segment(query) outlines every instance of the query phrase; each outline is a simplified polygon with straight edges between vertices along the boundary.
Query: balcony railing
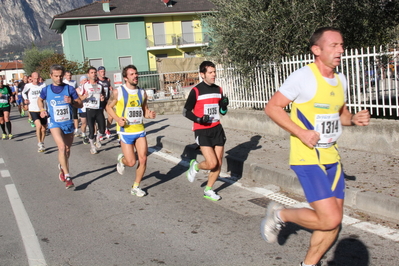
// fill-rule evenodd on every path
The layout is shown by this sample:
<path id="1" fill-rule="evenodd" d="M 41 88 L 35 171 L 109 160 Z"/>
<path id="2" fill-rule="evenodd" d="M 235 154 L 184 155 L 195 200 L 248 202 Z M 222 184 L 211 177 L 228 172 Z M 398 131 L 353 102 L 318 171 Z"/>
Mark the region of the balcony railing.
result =
<path id="1" fill-rule="evenodd" d="M 155 47 L 176 46 L 188 46 L 192 45 L 195 46 L 202 45 L 206 45 L 209 41 L 209 34 L 200 32 L 202 33 L 196 33 L 174 34 L 151 35 L 147 35 L 147 47 Z"/>

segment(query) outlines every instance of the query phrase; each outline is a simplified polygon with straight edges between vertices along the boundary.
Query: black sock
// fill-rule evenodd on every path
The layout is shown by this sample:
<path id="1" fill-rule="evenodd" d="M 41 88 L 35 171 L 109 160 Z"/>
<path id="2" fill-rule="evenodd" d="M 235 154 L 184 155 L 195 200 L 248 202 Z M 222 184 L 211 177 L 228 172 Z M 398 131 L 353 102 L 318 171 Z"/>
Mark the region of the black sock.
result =
<path id="1" fill-rule="evenodd" d="M 5 133 L 6 135 L 5 128 L 5 124 L 3 123 L 1 124 L 0 125 L 4 135 Z"/>
<path id="2" fill-rule="evenodd" d="M 11 130 L 12 126 L 11 128 L 11 122 L 9 121 L 5 123 L 9 134 L 11 134 L 12 131 Z"/>

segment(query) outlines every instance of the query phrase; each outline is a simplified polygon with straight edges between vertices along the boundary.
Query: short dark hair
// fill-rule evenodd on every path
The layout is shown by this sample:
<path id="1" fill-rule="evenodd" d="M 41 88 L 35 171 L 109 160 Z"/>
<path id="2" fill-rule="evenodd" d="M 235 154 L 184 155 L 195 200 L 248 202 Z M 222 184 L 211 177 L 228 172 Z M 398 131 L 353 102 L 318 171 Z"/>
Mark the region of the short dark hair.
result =
<path id="1" fill-rule="evenodd" d="M 128 69 L 132 69 L 137 71 L 137 70 L 136 66 L 131 64 L 132 65 L 125 66 L 122 71 L 122 77 L 125 78 L 127 77 L 127 71 Z"/>
<path id="2" fill-rule="evenodd" d="M 207 68 L 210 67 L 216 68 L 215 64 L 213 62 L 209 61 L 204 61 L 200 64 L 199 71 L 201 73 L 205 73 L 207 72 Z"/>
<path id="3" fill-rule="evenodd" d="M 88 68 L 86 73 L 89 73 L 91 69 L 92 70 L 95 70 L 97 73 L 97 69 L 95 67 L 91 66 Z"/>
<path id="4" fill-rule="evenodd" d="M 55 69 L 56 71 L 61 70 L 63 75 L 64 73 L 65 75 L 65 69 L 62 65 L 56 64 L 54 64 L 50 66 L 50 75 L 52 74 Z"/>
<path id="5" fill-rule="evenodd" d="M 342 37 L 342 31 L 341 33 L 340 29 L 332 27 L 321 27 L 323 28 L 318 28 L 312 35 L 309 41 L 310 47 L 310 49 L 313 45 L 317 45 L 317 43 L 325 32 L 327 31 L 331 31 L 340 33 Z"/>

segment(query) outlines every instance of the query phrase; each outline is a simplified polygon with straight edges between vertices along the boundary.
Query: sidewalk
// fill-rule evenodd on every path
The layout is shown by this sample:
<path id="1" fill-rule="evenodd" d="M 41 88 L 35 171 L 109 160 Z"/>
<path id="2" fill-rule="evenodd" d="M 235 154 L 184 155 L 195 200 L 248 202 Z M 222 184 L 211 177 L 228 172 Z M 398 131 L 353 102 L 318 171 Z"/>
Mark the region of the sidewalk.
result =
<path id="1" fill-rule="evenodd" d="M 278 186 L 283 190 L 295 194 L 299 197 L 303 197 L 302 189 L 294 173 L 288 165 L 289 149 L 289 140 L 286 136 L 280 137 L 247 131 L 243 129 L 236 129 L 224 127 L 227 138 L 225 153 L 222 171 L 230 173 L 233 179 L 238 180 L 244 185 L 250 187 L 266 187 L 272 185 Z M 399 221 L 399 192 L 397 188 L 399 181 L 399 157 L 375 153 L 339 148 L 346 177 L 346 193 L 345 206 L 379 217 L 384 217 L 391 221 Z M 180 114 L 176 115 L 159 115 L 153 120 L 145 120 L 148 143 L 149 147 L 156 146 L 165 150 L 187 161 L 194 158 L 201 160 L 202 156 L 195 143 L 192 129 L 192 122 Z"/>

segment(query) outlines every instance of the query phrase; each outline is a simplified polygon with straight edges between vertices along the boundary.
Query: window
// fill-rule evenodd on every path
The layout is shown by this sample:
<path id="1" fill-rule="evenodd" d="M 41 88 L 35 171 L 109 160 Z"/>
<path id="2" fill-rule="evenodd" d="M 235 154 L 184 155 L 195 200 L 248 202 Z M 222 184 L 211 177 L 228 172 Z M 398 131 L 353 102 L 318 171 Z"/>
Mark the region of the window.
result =
<path id="1" fill-rule="evenodd" d="M 161 58 L 168 58 L 168 55 L 166 54 L 156 54 L 155 57 L 156 55 L 156 59 Z"/>
<path id="2" fill-rule="evenodd" d="M 86 37 L 87 41 L 96 41 L 100 40 L 100 35 L 99 26 L 97 25 L 87 25 L 85 26 L 86 32 Z"/>
<path id="3" fill-rule="evenodd" d="M 165 32 L 165 27 L 163 22 L 158 22 L 160 23 L 153 23 L 153 27 L 154 41 L 155 46 L 162 46 L 166 45 Z"/>
<path id="4" fill-rule="evenodd" d="M 119 57 L 119 65 L 120 69 L 122 69 L 126 66 L 132 64 L 132 58 L 131 56 L 127 56 L 125 57 Z"/>
<path id="5" fill-rule="evenodd" d="M 193 44 L 194 42 L 194 34 L 193 25 L 193 21 L 182 21 L 182 30 L 183 44 Z"/>
<path id="6" fill-rule="evenodd" d="M 127 24 L 117 24 L 115 25 L 116 39 L 130 39 L 129 25 Z"/>
<path id="7" fill-rule="evenodd" d="M 96 68 L 96 69 L 100 66 L 101 66 L 105 65 L 103 63 L 103 59 L 99 58 L 101 59 L 89 59 L 90 66 L 92 66 Z"/>

